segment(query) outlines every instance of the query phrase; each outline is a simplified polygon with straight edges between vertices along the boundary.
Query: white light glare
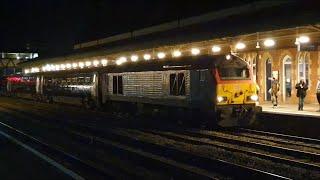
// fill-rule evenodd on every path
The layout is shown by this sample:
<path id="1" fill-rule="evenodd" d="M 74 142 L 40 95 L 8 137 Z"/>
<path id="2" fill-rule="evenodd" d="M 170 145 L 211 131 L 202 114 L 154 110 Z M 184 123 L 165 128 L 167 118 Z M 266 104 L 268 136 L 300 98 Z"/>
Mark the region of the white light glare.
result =
<path id="1" fill-rule="evenodd" d="M 303 44 L 304 43 L 308 43 L 310 40 L 311 39 L 307 36 L 300 36 L 298 39 L 299 42 Z"/>
<path id="2" fill-rule="evenodd" d="M 229 60 L 231 59 L 231 55 L 229 53 L 227 56 L 226 54 L 226 59 Z"/>
<path id="3" fill-rule="evenodd" d="M 253 101 L 258 101 L 259 97 L 257 95 L 253 95 L 249 98 Z"/>
<path id="4" fill-rule="evenodd" d="M 39 72 L 39 68 L 35 67 L 32 67 L 31 69 L 31 73 L 35 73 Z"/>
<path id="5" fill-rule="evenodd" d="M 26 74 L 30 73 L 30 70 L 29 69 L 25 69 L 24 72 Z"/>
<path id="6" fill-rule="evenodd" d="M 98 66 L 100 62 L 98 60 L 94 60 L 93 63 L 93 64 L 96 68 Z"/>
<path id="7" fill-rule="evenodd" d="M 132 55 L 131 57 L 131 61 L 134 62 L 138 61 L 139 57 L 136 55 Z"/>
<path id="8" fill-rule="evenodd" d="M 83 62 L 79 62 L 79 67 L 82 68 L 84 67 L 84 63 Z"/>
<path id="9" fill-rule="evenodd" d="M 219 46 L 213 46 L 212 48 L 212 52 L 216 53 L 221 51 L 221 47 Z"/>
<path id="10" fill-rule="evenodd" d="M 127 58 L 125 57 L 120 57 L 117 61 L 116 59 L 116 64 L 119 65 L 123 64 L 123 63 L 127 62 Z"/>
<path id="11" fill-rule="evenodd" d="M 73 63 L 72 66 L 73 68 L 77 68 L 78 66 L 78 64 L 77 63 Z"/>
<path id="12" fill-rule="evenodd" d="M 272 39 L 266 39 L 264 42 L 264 46 L 269 47 L 271 47 L 275 45 L 275 41 Z"/>
<path id="13" fill-rule="evenodd" d="M 48 63 L 45 67 L 45 71 L 51 71 L 51 67 Z"/>
<path id="14" fill-rule="evenodd" d="M 223 101 L 225 99 L 223 97 L 219 96 L 218 95 L 217 100 L 219 103 Z"/>
<path id="15" fill-rule="evenodd" d="M 55 70 L 59 71 L 60 69 L 60 65 L 55 65 Z"/>
<path id="16" fill-rule="evenodd" d="M 89 65 L 90 67 L 92 63 L 91 62 L 91 61 L 86 61 L 85 64 L 85 66 L 89 67 Z"/>
<path id="17" fill-rule="evenodd" d="M 66 66 L 67 65 L 61 64 L 60 66 L 61 70 L 65 70 Z M 51 70 L 53 70 L 52 68 Z"/>
<path id="18" fill-rule="evenodd" d="M 151 59 L 151 55 L 149 54 L 145 54 L 144 57 L 145 60 L 150 60 Z"/>
<path id="19" fill-rule="evenodd" d="M 239 50 L 244 49 L 246 46 L 244 43 L 240 42 L 236 44 L 235 48 Z"/>
<path id="20" fill-rule="evenodd" d="M 157 55 L 159 59 L 162 59 L 166 57 L 166 54 L 163 52 L 159 52 Z"/>
<path id="21" fill-rule="evenodd" d="M 180 57 L 182 55 L 181 51 L 177 50 L 175 50 L 172 55 L 174 57 Z"/>
<path id="22" fill-rule="evenodd" d="M 67 65 L 66 63 L 66 68 L 69 69 L 71 69 L 72 66 L 69 62 Z"/>
<path id="23" fill-rule="evenodd" d="M 102 65 L 105 66 L 107 65 L 108 61 L 106 59 L 102 59 L 101 62 Z"/>
<path id="24" fill-rule="evenodd" d="M 191 51 L 192 55 L 196 55 L 200 54 L 200 49 L 196 48 L 192 48 Z"/>

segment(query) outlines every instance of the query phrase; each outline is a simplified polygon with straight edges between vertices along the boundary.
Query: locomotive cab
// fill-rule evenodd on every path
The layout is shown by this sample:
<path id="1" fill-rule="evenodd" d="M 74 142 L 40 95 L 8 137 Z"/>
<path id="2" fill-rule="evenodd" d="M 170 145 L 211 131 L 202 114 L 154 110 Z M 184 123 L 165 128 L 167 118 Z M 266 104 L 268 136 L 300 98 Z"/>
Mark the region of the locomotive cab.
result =
<path id="1" fill-rule="evenodd" d="M 227 56 L 226 60 L 217 65 L 214 73 L 217 84 L 216 85 L 216 105 L 218 125 L 225 127 L 232 126 L 243 126 L 247 125 L 252 124 L 255 119 L 256 113 L 261 111 L 261 108 L 257 106 L 258 102 L 257 86 L 252 77 L 252 73 L 248 65 L 245 61 L 240 58 L 236 56 Z"/>

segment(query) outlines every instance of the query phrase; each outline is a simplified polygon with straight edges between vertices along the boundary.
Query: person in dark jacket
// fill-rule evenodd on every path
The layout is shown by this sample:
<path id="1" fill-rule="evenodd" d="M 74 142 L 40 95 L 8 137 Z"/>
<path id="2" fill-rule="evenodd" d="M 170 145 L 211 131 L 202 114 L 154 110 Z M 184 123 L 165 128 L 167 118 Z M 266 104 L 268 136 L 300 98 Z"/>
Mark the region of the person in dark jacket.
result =
<path id="1" fill-rule="evenodd" d="M 297 96 L 299 99 L 299 103 L 298 110 L 302 110 L 301 111 L 303 110 L 304 100 L 305 96 L 306 98 L 306 92 L 308 88 L 307 84 L 303 81 L 305 80 L 300 80 L 300 82 L 296 84 L 295 88 L 297 89 Z"/>

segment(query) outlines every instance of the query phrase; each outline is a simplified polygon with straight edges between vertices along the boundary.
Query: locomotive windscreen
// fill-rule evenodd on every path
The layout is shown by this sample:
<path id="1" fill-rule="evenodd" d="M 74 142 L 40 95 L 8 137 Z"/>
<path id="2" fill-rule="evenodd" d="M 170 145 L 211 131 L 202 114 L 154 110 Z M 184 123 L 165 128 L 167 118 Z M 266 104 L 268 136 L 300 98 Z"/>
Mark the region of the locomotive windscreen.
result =
<path id="1" fill-rule="evenodd" d="M 221 79 L 226 80 L 239 80 L 250 79 L 250 72 L 248 68 L 247 63 L 239 58 L 237 58 L 235 57 L 230 60 L 226 60 L 221 63 L 218 67 L 219 74 Z"/>

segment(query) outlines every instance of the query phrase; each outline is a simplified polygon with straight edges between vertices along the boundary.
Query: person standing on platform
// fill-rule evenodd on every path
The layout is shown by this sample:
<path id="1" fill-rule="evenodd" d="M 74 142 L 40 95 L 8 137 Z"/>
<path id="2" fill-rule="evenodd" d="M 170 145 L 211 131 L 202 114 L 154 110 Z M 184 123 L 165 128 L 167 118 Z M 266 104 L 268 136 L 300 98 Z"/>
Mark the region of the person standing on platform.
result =
<path id="1" fill-rule="evenodd" d="M 271 87 L 271 95 L 273 107 L 274 108 L 278 106 L 278 93 L 280 89 L 280 85 L 275 77 L 273 77 L 273 79 Z"/>
<path id="2" fill-rule="evenodd" d="M 316 89 L 317 87 L 316 92 L 316 94 L 319 105 L 319 109 L 318 112 L 320 112 L 320 76 L 318 79 Z"/>
<path id="3" fill-rule="evenodd" d="M 296 84 L 295 88 L 297 89 L 297 96 L 299 99 L 299 103 L 298 108 L 299 112 L 300 110 L 303 111 L 304 99 L 306 96 L 306 92 L 308 88 L 308 87 L 304 80 L 300 80 L 300 82 Z"/>

